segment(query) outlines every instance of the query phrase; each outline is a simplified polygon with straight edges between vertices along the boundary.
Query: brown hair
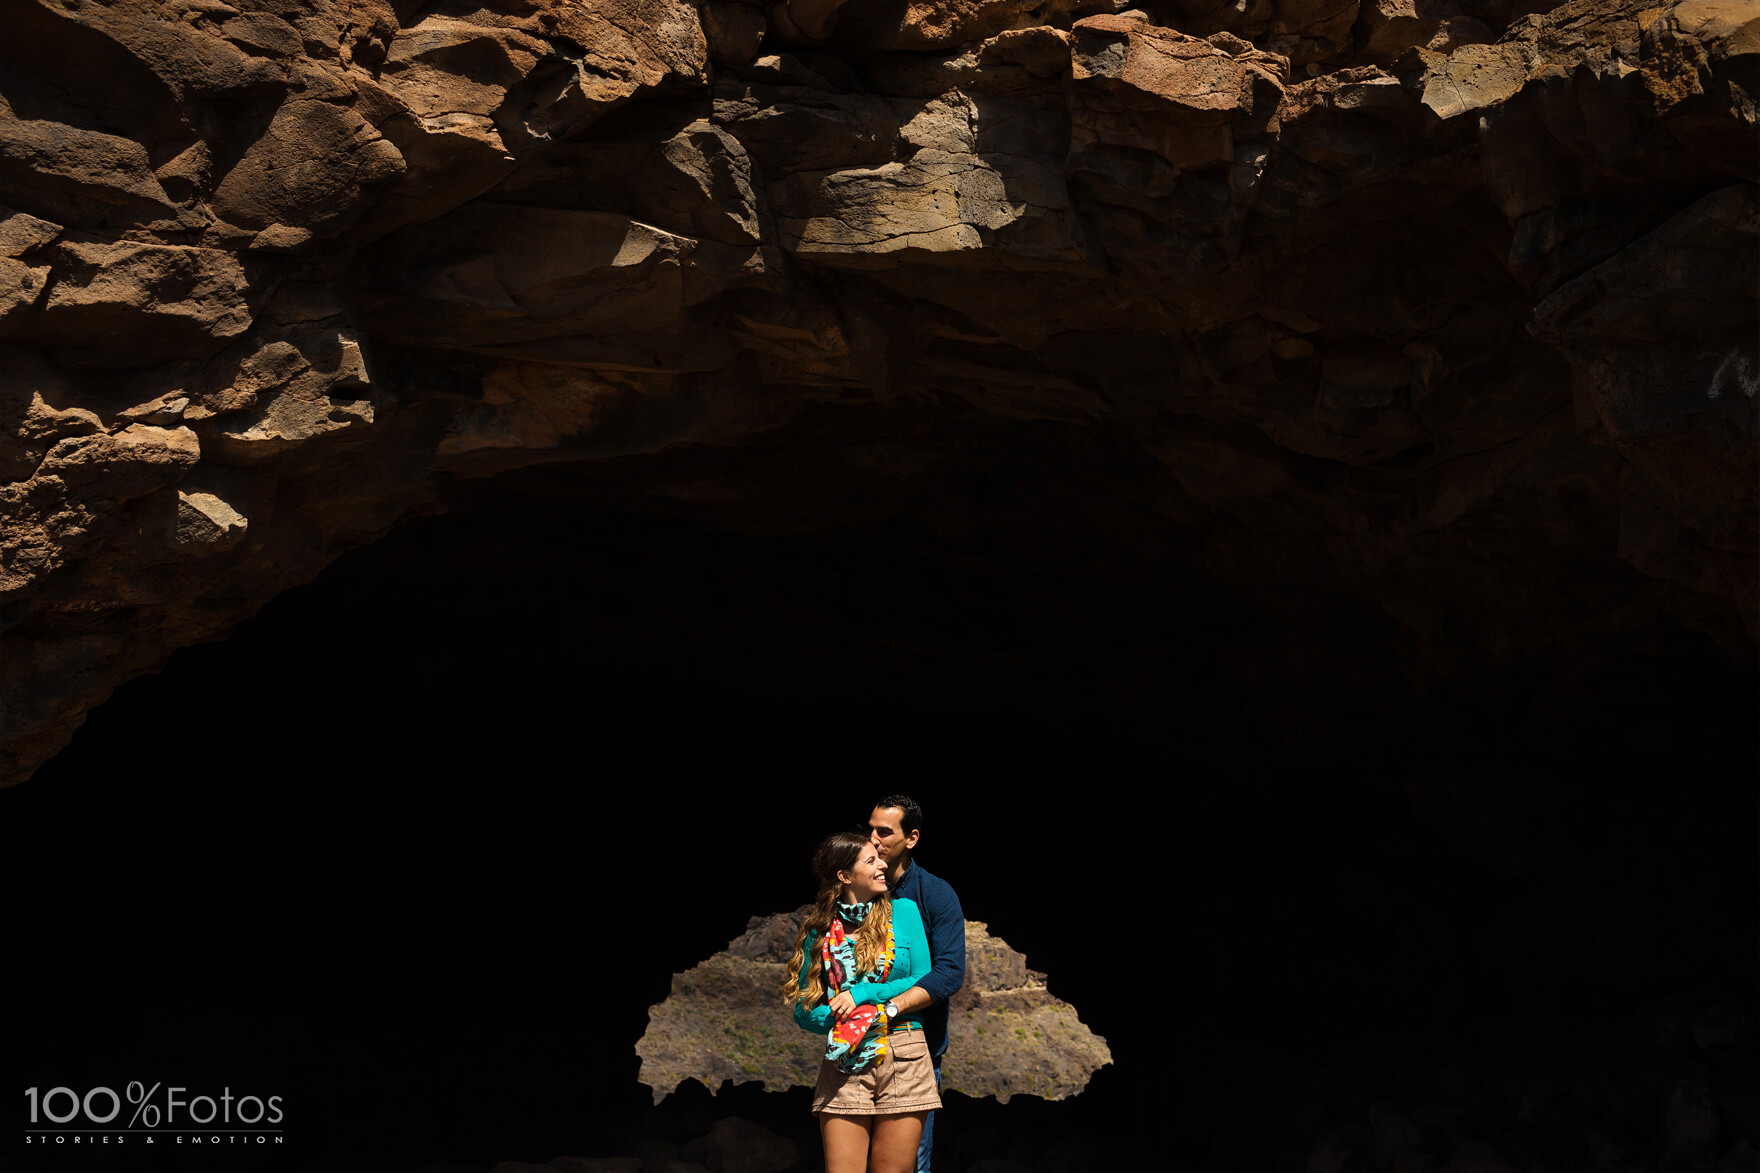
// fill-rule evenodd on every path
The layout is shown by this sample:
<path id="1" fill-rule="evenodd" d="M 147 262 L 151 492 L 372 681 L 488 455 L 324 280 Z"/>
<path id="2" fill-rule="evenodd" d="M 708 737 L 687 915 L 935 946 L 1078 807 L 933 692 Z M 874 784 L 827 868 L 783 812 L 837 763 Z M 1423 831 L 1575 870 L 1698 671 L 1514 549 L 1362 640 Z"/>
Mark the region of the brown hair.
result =
<path id="1" fill-rule="evenodd" d="M 818 884 L 818 895 L 807 915 L 788 966 L 788 976 L 783 988 L 785 1000 L 809 1008 L 827 1001 L 821 951 L 814 948 L 806 985 L 800 983 L 800 973 L 810 939 L 816 943 L 828 930 L 843 888 L 838 873 L 852 871 L 869 843 L 868 837 L 848 832 L 837 832 L 820 843 L 813 856 L 813 871 Z M 891 917 L 890 900 L 885 892 L 876 897 L 854 938 L 857 973 L 872 972 L 885 947 Z"/>

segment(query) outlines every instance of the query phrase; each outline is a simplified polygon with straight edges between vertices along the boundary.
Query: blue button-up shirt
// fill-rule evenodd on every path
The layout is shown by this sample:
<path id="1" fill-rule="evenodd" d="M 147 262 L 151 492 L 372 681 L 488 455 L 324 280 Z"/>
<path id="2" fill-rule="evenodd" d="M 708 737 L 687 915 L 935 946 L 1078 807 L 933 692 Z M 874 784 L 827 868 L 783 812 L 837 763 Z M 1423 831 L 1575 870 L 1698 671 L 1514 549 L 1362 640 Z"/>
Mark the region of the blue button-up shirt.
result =
<path id="1" fill-rule="evenodd" d="M 938 1063 L 947 1046 L 948 1002 L 963 984 L 966 965 L 964 916 L 958 897 L 950 885 L 913 862 L 907 867 L 892 895 L 911 899 L 918 907 L 928 936 L 932 971 L 917 983 L 934 1001 L 929 1007 L 919 1012 L 931 1054 Z"/>

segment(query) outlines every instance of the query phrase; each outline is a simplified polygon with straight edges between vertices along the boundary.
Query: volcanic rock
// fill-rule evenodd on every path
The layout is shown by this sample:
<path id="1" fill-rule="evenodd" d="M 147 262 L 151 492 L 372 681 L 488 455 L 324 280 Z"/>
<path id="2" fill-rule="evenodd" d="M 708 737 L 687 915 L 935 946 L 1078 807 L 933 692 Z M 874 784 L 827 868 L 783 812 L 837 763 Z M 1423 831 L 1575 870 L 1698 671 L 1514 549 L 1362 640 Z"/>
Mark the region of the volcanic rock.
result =
<path id="1" fill-rule="evenodd" d="M 670 996 L 650 1009 L 649 1026 L 635 1049 L 642 1062 L 639 1078 L 660 1102 L 685 1080 L 694 1078 L 714 1091 L 724 1082 L 756 1082 L 772 1090 L 815 1084 L 823 1054 L 823 1039 L 799 1030 L 782 1000 L 781 990 L 807 907 L 789 913 L 752 918 L 745 933 L 723 951 L 674 978 Z M 967 921 L 966 926 L 967 975 L 949 1008 L 949 1049 L 942 1069 L 943 1087 L 972 1096 L 993 1096 L 1001 1103 L 1022 1092 L 1057 1101 L 1080 1093 L 1094 1072 L 1112 1061 L 1106 1042 L 1081 1024 L 1075 1009 L 1048 992 L 1044 974 L 1028 969 L 1023 956 L 989 934 L 983 922 Z"/>
<path id="2" fill-rule="evenodd" d="M 820 443 L 832 432 L 886 452 L 778 498 L 751 481 L 660 494 L 695 515 L 760 532 L 795 525 L 918 510 L 950 534 L 977 524 L 969 505 L 941 507 L 969 424 L 1056 427 L 1073 450 L 1109 444 L 1144 468 L 1117 508 L 1150 510 L 1191 554 L 1170 575 L 1201 575 L 1291 625 L 1312 627 L 1314 599 L 1386 619 L 1411 680 L 1453 679 L 1650 630 L 1663 615 L 1750 663 L 1760 637 L 1754 134 L 1760 15 L 1728 0 L 1304 0 L 1282 3 L 1159 0 L 1128 11 L 1110 0 L 493 1 L 182 4 L 19 0 L 0 59 L 0 778 L 16 783 L 67 741 L 90 707 L 182 646 L 223 635 L 272 597 L 406 519 L 439 509 L 440 488 L 542 464 L 638 482 L 656 454 Z"/>

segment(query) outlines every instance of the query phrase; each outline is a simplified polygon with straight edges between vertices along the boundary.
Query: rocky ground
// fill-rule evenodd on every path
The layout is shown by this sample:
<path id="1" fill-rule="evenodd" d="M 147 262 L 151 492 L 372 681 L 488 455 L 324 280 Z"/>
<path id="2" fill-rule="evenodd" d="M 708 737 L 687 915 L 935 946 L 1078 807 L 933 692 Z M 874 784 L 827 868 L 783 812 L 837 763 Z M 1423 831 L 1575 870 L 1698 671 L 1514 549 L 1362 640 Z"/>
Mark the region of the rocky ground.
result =
<path id="1" fill-rule="evenodd" d="M 18 0 L 0 59 L 0 544 L 5 779 L 19 781 L 66 742 L 89 708 L 181 646 L 222 636 L 271 597 L 445 498 L 443 485 L 546 463 L 632 475 L 662 450 L 788 441 L 771 465 L 822 461 L 782 502 L 715 476 L 649 488 L 709 519 L 742 502 L 772 524 L 800 499 L 839 519 L 913 509 L 950 534 L 974 525 L 972 495 L 946 488 L 968 419 L 1042 424 L 1153 465 L 1131 497 L 1190 532 L 1201 573 L 1301 624 L 1300 601 L 1329 593 L 1394 620 L 1413 674 L 1437 676 L 1649 629 L 1665 616 L 1751 662 L 1757 629 L 1754 74 L 1760 21 L 1736 0 L 1241 0 L 899 0 L 846 6 L 835 0 L 312 0 Z M 845 440 L 821 451 L 795 423 L 829 420 Z"/>

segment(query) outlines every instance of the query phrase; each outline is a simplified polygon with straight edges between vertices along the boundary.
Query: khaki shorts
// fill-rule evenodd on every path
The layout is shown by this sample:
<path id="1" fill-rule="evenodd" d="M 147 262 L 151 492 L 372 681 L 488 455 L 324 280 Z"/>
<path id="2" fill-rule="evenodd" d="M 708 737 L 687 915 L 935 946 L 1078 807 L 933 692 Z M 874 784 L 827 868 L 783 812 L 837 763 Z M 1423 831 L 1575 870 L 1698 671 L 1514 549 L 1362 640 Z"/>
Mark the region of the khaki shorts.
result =
<path id="1" fill-rule="evenodd" d="M 925 1035 L 919 1026 L 890 1032 L 888 1053 L 883 1061 L 856 1075 L 843 1073 L 830 1060 L 823 1061 L 813 1096 L 813 1114 L 850 1115 L 877 1115 L 936 1110 L 941 1103 Z"/>

